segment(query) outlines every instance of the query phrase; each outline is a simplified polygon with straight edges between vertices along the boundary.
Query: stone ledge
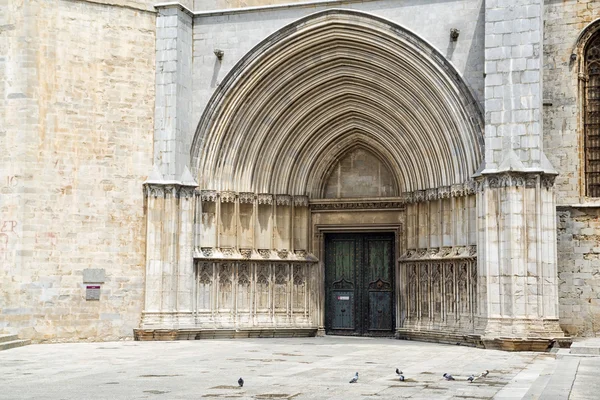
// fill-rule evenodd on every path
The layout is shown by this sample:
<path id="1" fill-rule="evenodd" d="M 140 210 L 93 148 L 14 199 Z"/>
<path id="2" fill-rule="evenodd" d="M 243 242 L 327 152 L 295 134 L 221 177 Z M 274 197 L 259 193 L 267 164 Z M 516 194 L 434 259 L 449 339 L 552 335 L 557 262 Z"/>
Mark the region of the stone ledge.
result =
<path id="1" fill-rule="evenodd" d="M 134 329 L 134 339 L 137 341 L 162 341 L 185 340 L 216 339 L 255 338 L 280 338 L 303 337 L 312 337 L 316 336 L 317 328 L 265 328 L 263 329 Z"/>

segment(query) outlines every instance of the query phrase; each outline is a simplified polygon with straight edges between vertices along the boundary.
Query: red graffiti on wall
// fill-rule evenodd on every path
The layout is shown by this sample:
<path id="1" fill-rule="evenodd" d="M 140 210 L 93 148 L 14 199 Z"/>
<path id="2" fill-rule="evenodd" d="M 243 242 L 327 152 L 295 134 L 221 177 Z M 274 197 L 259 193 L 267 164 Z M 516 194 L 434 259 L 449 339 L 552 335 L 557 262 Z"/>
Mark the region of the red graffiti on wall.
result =
<path id="1" fill-rule="evenodd" d="M 16 235 L 18 238 L 18 235 L 15 229 L 17 225 L 17 221 L 11 220 L 5 220 L 7 221 L 2 221 L 0 224 L 0 233 L 8 234 L 9 233 Z"/>

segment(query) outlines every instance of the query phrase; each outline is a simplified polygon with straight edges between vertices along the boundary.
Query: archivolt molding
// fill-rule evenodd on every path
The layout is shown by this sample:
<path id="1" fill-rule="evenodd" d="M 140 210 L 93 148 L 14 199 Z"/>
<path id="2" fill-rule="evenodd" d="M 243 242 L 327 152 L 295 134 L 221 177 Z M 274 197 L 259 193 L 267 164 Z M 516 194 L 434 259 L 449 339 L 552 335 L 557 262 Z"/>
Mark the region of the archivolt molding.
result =
<path id="1" fill-rule="evenodd" d="M 351 10 L 328 10 L 296 21 L 266 39 L 243 58 L 222 83 L 207 106 L 197 129 L 192 148 L 193 166 L 201 187 L 244 192 L 308 195 L 311 199 L 322 197 L 324 183 L 334 164 L 352 148 L 362 146 L 378 156 L 395 175 L 397 193 L 430 189 L 464 182 L 474 173 L 482 158 L 483 119 L 479 106 L 459 75 L 437 50 L 409 31 L 378 17 Z"/>

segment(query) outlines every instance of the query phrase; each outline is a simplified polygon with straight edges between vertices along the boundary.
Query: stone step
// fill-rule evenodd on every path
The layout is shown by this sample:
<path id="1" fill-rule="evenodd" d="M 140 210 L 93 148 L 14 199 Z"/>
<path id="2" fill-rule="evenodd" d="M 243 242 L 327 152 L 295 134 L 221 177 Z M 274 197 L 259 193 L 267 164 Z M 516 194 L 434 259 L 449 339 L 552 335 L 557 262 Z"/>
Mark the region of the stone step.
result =
<path id="1" fill-rule="evenodd" d="M 13 341 L 8 341 L 0 343 L 0 351 L 5 350 L 11 349 L 13 348 L 25 346 L 30 344 L 32 342 L 29 340 L 11 340 Z"/>
<path id="2" fill-rule="evenodd" d="M 580 341 L 576 341 L 571 345 L 569 353 L 575 355 L 589 355 L 600 356 L 600 338 L 587 338 Z"/>
<path id="3" fill-rule="evenodd" d="M 18 335 L 14 334 L 0 334 L 0 343 L 8 342 L 11 341 L 18 340 Z"/>

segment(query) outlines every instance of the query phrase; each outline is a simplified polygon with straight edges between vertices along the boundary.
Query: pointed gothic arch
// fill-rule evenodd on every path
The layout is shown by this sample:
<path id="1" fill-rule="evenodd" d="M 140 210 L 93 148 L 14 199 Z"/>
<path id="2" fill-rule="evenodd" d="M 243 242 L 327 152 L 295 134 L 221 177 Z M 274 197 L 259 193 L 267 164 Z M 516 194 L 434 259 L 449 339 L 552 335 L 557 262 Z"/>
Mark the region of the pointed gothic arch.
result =
<path id="1" fill-rule="evenodd" d="M 355 144 L 358 137 L 389 166 L 395 178 L 398 192 L 421 190 L 460 183 L 467 181 L 481 163 L 483 146 L 482 113 L 473 95 L 452 65 L 434 48 L 415 34 L 384 19 L 365 13 L 347 10 L 327 10 L 300 19 L 268 37 L 245 56 L 229 73 L 209 102 L 197 128 L 192 147 L 192 168 L 201 188 L 245 192 L 321 196 L 327 169 L 333 159 Z"/>

